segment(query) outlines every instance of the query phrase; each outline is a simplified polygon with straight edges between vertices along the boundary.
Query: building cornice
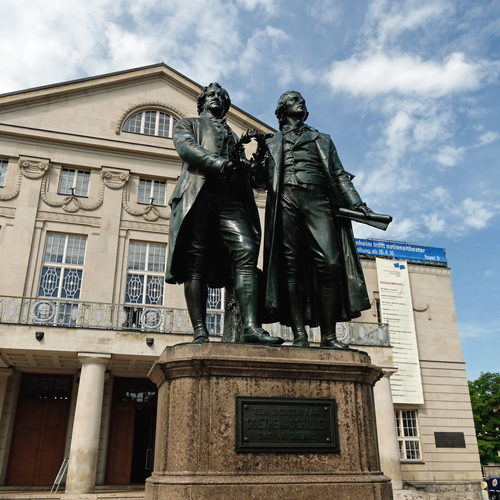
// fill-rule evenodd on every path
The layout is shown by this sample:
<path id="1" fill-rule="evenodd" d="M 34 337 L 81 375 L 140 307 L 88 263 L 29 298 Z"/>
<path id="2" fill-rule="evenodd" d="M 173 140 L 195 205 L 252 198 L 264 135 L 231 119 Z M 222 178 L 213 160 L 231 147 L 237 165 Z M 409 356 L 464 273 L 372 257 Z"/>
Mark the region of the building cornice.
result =
<path id="1" fill-rule="evenodd" d="M 71 148 L 78 147 L 95 151 L 123 153 L 142 157 L 159 157 L 163 159 L 170 159 L 180 163 L 180 160 L 174 148 L 172 139 L 162 138 L 165 142 L 165 146 L 159 146 L 151 144 L 144 144 L 122 140 L 75 134 L 65 132 L 45 130 L 0 123 L 0 137 L 37 143 L 43 142 L 44 145 L 64 145 Z"/>

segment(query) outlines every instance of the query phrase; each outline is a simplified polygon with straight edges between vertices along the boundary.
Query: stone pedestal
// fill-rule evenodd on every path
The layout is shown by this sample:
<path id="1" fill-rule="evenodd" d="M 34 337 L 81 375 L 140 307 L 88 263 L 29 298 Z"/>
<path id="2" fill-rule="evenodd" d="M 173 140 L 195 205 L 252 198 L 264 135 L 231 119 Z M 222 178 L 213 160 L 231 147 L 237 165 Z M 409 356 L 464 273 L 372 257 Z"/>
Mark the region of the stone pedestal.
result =
<path id="1" fill-rule="evenodd" d="M 373 386 L 383 372 L 371 364 L 368 354 L 355 350 L 334 350 L 315 348 L 272 347 L 223 343 L 202 344 L 180 344 L 166 349 L 149 374 L 158 387 L 158 411 L 154 473 L 146 482 L 146 500 L 247 500 L 260 498 L 268 500 L 314 500 L 326 498 L 361 500 L 392 500 L 391 481 L 380 472 L 373 394 Z M 339 452 L 236 452 L 237 418 L 236 401 L 237 397 L 334 399 L 337 407 Z"/>

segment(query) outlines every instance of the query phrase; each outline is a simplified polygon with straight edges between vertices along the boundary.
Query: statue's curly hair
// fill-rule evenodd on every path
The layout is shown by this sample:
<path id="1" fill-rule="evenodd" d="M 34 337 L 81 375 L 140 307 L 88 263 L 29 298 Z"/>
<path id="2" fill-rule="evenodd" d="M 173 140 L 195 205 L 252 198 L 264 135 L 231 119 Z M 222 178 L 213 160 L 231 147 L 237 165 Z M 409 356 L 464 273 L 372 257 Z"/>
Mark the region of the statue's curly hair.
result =
<path id="1" fill-rule="evenodd" d="M 279 125 L 279 129 L 281 130 L 285 122 L 285 112 L 287 99 L 290 94 L 295 93 L 301 95 L 300 92 L 293 90 L 289 90 L 281 95 L 278 101 L 277 107 L 275 111 L 275 114 L 278 119 Z M 306 107 L 306 113 L 304 119 L 304 123 L 309 115 Z"/>
<path id="2" fill-rule="evenodd" d="M 230 108 L 231 102 L 228 92 L 224 89 L 216 82 L 214 82 L 205 87 L 203 87 L 200 93 L 197 98 L 197 110 L 199 115 L 203 111 L 205 100 L 205 96 L 207 92 L 210 87 L 217 87 L 223 91 L 224 103 L 225 104 L 224 109 L 224 116 Z"/>

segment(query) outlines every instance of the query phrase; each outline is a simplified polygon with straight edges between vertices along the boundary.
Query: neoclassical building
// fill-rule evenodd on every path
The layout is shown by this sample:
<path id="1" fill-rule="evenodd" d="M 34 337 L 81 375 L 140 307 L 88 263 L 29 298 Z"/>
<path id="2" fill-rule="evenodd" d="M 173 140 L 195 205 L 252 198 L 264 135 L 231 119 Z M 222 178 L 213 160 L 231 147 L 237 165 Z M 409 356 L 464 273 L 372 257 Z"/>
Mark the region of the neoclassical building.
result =
<path id="1" fill-rule="evenodd" d="M 182 166 L 170 138 L 177 119 L 196 115 L 196 98 L 201 86 L 164 64 L 0 95 L 0 486 L 51 486 L 66 456 L 69 460 L 67 484 L 70 491 L 86 493 L 95 485 L 142 484 L 153 467 L 157 389 L 146 375 L 166 346 L 189 341 L 192 334 L 181 286 L 165 285 L 163 278 L 169 226 L 169 200 Z M 403 498 L 403 488 L 432 492 L 456 491 L 455 498 L 479 499 L 481 473 L 447 260 L 432 258 L 424 247 L 372 240 L 358 242 L 372 307 L 351 324 L 339 325 L 339 333 L 352 347 L 369 352 L 373 363 L 383 368 L 385 376 L 374 385 L 381 468 L 392 479 L 396 497 Z M 224 290 L 213 289 L 207 302 L 209 327 L 215 342 L 223 334 Z M 274 129 L 234 105 L 226 118 L 237 135 L 251 128 L 273 133 Z M 288 328 L 275 324 L 267 327 L 290 339 Z M 265 193 L 254 193 L 263 217 Z M 310 333 L 314 344 L 320 337 L 314 328 Z"/>

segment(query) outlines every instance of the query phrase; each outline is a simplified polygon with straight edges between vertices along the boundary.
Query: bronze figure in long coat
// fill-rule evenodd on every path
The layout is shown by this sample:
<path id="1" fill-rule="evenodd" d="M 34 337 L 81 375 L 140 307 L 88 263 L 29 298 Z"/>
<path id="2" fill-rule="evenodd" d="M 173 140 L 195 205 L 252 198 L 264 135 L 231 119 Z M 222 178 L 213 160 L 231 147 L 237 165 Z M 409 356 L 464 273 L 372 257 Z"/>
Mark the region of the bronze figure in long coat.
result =
<path id="1" fill-rule="evenodd" d="M 213 83 L 203 89 L 198 98 L 198 118 L 181 119 L 175 126 L 173 137 L 175 147 L 182 161 L 182 171 L 169 203 L 171 207 L 167 268 L 165 278 L 168 283 L 184 283 L 185 297 L 194 331 L 194 342 L 209 342 L 206 320 L 207 284 L 213 287 L 225 287 L 232 280 L 240 308 L 243 330 L 242 341 L 250 343 L 279 344 L 284 341 L 277 337 L 272 337 L 262 328 L 257 316 L 258 295 L 257 274 L 257 262 L 260 240 L 260 223 L 248 171 L 243 157 L 235 157 L 236 136 L 227 124 L 224 117 L 230 106 L 229 94 L 217 84 Z"/>
<path id="2" fill-rule="evenodd" d="M 321 326 L 323 347 L 346 348 L 336 337 L 336 321 L 346 321 L 359 316 L 361 311 L 369 308 L 370 304 L 360 262 L 356 248 L 350 220 L 336 217 L 338 207 L 354 208 L 368 214 L 372 212 L 362 201 L 343 167 L 331 137 L 303 124 L 308 115 L 303 98 L 298 92 L 290 91 L 281 96 L 276 113 L 280 121 L 280 131 L 266 141 L 267 152 L 263 161 L 257 168 L 257 179 L 263 180 L 268 190 L 265 220 L 264 256 L 265 293 L 264 298 L 265 320 L 291 324 L 296 346 L 308 346 L 308 340 L 304 325 Z M 323 271 L 325 260 L 333 263 L 333 271 Z M 329 240 L 318 243 L 326 235 Z"/>
<path id="3" fill-rule="evenodd" d="M 189 243 L 180 236 L 184 221 L 196 200 L 207 179 L 211 177 L 219 177 L 224 163 L 228 161 L 227 157 L 222 157 L 223 142 L 219 138 L 222 133 L 222 126 L 213 119 L 211 113 L 203 110 L 198 118 L 188 118 L 180 120 L 175 127 L 173 136 L 175 145 L 180 157 L 183 161 L 181 174 L 169 202 L 171 209 L 168 252 L 166 275 L 166 282 L 173 284 L 185 282 L 187 273 L 186 247 Z M 207 277 L 208 284 L 213 287 L 224 287 L 231 278 L 231 264 L 228 252 L 215 231 L 209 250 L 211 256 L 207 258 L 210 262 L 209 273 Z M 243 198 L 256 244 L 260 245 L 261 235 L 261 228 L 254 197 L 249 181 L 241 184 L 244 194 Z M 231 141 L 235 144 L 238 138 L 231 129 L 232 136 Z"/>

